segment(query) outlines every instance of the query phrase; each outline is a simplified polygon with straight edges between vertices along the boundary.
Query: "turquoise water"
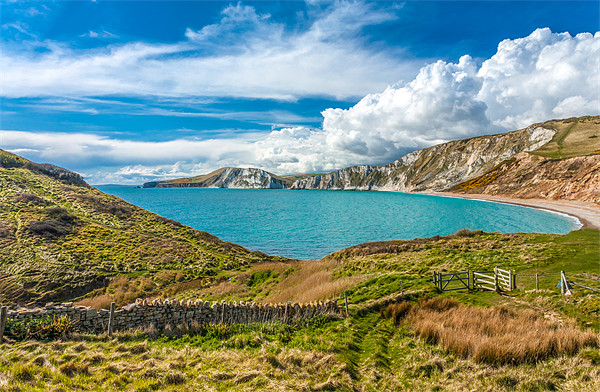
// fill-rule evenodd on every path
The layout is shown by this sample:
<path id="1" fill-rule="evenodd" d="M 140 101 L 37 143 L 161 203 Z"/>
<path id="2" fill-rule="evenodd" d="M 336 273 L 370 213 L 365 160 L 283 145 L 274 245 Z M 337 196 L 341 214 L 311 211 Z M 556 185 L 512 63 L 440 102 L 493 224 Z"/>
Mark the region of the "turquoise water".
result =
<path id="1" fill-rule="evenodd" d="M 185 189 L 137 189 L 132 187 L 100 186 L 101 191 L 115 195 L 129 202 L 168 218 L 173 219 L 199 230 L 207 231 L 221 239 L 270 254 L 302 259 L 318 259 L 334 251 L 365 242 L 398 239 L 409 239 L 451 234 L 462 228 L 479 229 L 486 231 L 564 233 L 576 228 L 575 222 L 564 216 L 524 207 L 472 200 L 390 192 L 310 191 L 272 190 L 214 189 L 191 188 Z"/>

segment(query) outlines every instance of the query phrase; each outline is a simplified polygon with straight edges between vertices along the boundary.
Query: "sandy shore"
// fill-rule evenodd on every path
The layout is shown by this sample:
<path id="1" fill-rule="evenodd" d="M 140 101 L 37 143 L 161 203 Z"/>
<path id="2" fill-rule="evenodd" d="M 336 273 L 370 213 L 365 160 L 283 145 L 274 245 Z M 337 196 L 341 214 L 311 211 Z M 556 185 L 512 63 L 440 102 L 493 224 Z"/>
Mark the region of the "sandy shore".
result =
<path id="1" fill-rule="evenodd" d="M 511 204 L 542 209 L 565 214 L 576 218 L 580 221 L 584 228 L 595 228 L 600 229 L 600 207 L 593 203 L 568 200 L 525 199 L 520 199 L 501 196 L 478 194 L 462 194 L 446 192 L 427 192 L 426 194 L 441 196 L 462 198 L 483 200 Z"/>

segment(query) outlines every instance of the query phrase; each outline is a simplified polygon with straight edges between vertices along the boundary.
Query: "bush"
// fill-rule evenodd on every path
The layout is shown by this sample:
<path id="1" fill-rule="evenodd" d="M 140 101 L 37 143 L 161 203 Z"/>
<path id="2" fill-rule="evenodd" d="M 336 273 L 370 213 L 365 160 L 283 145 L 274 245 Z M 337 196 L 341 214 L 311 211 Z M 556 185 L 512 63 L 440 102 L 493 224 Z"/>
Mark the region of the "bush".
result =
<path id="1" fill-rule="evenodd" d="M 73 232 L 72 226 L 56 220 L 46 220 L 42 221 L 36 221 L 30 222 L 27 227 L 30 232 L 37 235 L 50 238 L 59 237 L 69 234 Z"/>
<path id="2" fill-rule="evenodd" d="M 7 322 L 5 329 L 6 336 L 16 340 L 26 340 L 30 339 L 45 340 L 50 340 L 65 336 L 67 334 L 73 330 L 73 323 L 68 316 L 64 315 L 65 316 L 55 316 L 51 318 L 33 318 L 27 321 Z"/>

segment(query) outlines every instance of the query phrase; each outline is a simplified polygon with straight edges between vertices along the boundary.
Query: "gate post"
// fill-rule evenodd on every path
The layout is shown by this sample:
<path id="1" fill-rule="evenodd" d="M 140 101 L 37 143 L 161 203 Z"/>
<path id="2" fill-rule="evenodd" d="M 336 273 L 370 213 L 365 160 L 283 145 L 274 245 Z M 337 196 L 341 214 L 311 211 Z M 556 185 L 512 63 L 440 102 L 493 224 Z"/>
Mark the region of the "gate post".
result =
<path id="1" fill-rule="evenodd" d="M 494 279 L 495 289 L 498 293 L 499 291 L 499 287 L 498 274 L 498 270 L 497 266 L 495 267 L 494 268 Z"/>
<path id="2" fill-rule="evenodd" d="M 516 290 L 517 289 L 516 278 L 516 272 L 513 270 L 511 270 L 512 281 L 511 279 L 512 290 Z"/>
<path id="3" fill-rule="evenodd" d="M 471 270 L 467 270 L 467 286 L 468 290 L 471 290 L 472 285 L 471 282 Z"/>

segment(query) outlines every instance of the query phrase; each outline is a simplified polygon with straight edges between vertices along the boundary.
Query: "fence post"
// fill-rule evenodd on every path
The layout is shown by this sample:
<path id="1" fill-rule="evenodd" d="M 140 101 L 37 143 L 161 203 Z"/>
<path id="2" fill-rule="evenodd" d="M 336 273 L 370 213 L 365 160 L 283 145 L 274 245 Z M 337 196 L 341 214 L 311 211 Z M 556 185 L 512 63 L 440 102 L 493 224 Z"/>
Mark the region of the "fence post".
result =
<path id="1" fill-rule="evenodd" d="M 0 309 L 0 343 L 4 342 L 3 341 L 3 337 L 5 329 L 6 322 L 7 316 L 7 310 L 8 310 L 7 306 L 2 306 Z"/>
<path id="2" fill-rule="evenodd" d="M 561 270 L 561 279 L 560 283 L 561 289 L 561 293 L 564 294 L 566 290 L 565 283 L 566 283 L 566 279 L 565 276 L 564 271 Z"/>
<path id="3" fill-rule="evenodd" d="M 495 267 L 494 268 L 494 277 L 495 291 L 499 292 L 499 286 L 497 266 Z"/>
<path id="4" fill-rule="evenodd" d="M 536 273 L 536 291 L 539 291 L 539 275 L 540 274 Z"/>
<path id="5" fill-rule="evenodd" d="M 114 325 L 114 318 L 115 302 L 111 302 L 110 307 L 109 315 L 108 328 L 108 336 L 109 338 L 112 337 Z"/>
<path id="6" fill-rule="evenodd" d="M 471 281 L 471 270 L 467 270 L 467 287 L 470 291 L 472 286 Z"/>
<path id="7" fill-rule="evenodd" d="M 344 299 L 345 305 L 346 317 L 348 317 L 348 305 L 347 294 L 348 293 L 344 292 Z"/>
<path id="8" fill-rule="evenodd" d="M 517 288 L 516 276 L 516 272 L 513 270 L 511 270 L 512 281 L 511 279 L 512 290 L 516 290 Z"/>

